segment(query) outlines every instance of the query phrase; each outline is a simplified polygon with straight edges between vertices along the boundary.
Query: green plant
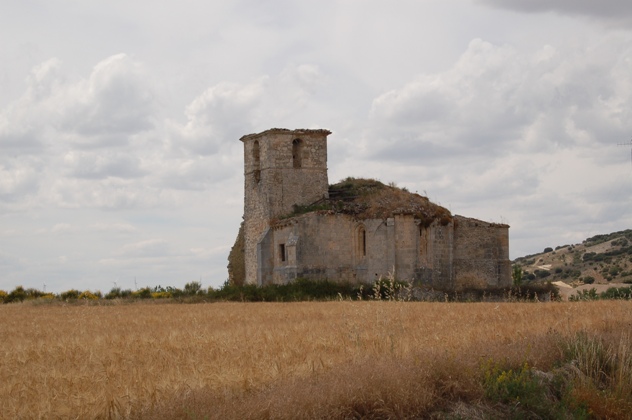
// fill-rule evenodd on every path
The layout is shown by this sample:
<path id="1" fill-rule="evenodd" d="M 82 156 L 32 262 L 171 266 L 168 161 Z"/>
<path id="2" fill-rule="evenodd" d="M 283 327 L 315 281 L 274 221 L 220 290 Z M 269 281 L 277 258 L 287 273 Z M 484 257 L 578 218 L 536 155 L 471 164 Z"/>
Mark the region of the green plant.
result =
<path id="1" fill-rule="evenodd" d="M 619 299 L 628 300 L 632 299 L 632 287 L 620 287 L 622 288 L 610 287 L 606 291 L 601 293 L 600 296 L 601 299 Z"/>
<path id="2" fill-rule="evenodd" d="M 74 289 L 70 289 L 70 290 L 63 292 L 59 295 L 62 300 L 66 301 L 76 299 L 78 299 L 80 295 L 80 292 Z"/>
<path id="3" fill-rule="evenodd" d="M 581 290 L 579 291 L 574 295 L 569 296 L 569 301 L 583 301 L 598 300 L 599 296 L 595 288 L 591 288 L 590 290 L 584 289 L 586 290 Z"/>
<path id="4" fill-rule="evenodd" d="M 200 292 L 202 286 L 200 282 L 194 281 L 189 283 L 185 284 L 184 290 L 184 294 L 189 295 L 194 295 Z"/>
<path id="5" fill-rule="evenodd" d="M 582 279 L 585 284 L 593 284 L 595 280 L 594 277 L 590 276 L 586 276 Z"/>
<path id="6" fill-rule="evenodd" d="M 5 299 L 5 302 L 20 302 L 26 299 L 28 297 L 27 296 L 26 292 L 22 286 L 18 286 L 13 290 L 11 291 Z"/>
<path id="7" fill-rule="evenodd" d="M 149 287 L 145 287 L 138 290 L 132 293 L 132 297 L 143 299 L 148 299 L 152 297 L 152 293 L 150 288 Z"/>
<path id="8" fill-rule="evenodd" d="M 116 288 L 112 288 L 105 296 L 105 299 L 111 299 L 120 298 L 121 296 L 121 289 L 118 287 L 114 287 Z"/>
<path id="9" fill-rule="evenodd" d="M 512 416 L 518 418 L 529 412 L 548 418 L 558 411 L 556 400 L 548 400 L 548 386 L 535 375 L 534 375 L 526 361 L 516 368 L 506 368 L 493 361 L 488 361 L 484 367 L 484 378 L 483 382 L 486 398 L 497 403 L 507 404 L 513 408 Z"/>
<path id="10" fill-rule="evenodd" d="M 516 286 L 520 286 L 522 285 L 523 277 L 523 272 L 522 267 L 516 264 L 515 263 L 512 267 L 512 275 L 513 285 Z"/>

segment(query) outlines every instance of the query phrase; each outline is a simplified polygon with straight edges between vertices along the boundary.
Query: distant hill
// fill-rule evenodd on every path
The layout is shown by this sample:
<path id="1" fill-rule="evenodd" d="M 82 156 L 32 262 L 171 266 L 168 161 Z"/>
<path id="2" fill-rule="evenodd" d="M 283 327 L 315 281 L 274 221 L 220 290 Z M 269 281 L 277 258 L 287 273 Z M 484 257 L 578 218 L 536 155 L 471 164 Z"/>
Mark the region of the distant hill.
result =
<path id="1" fill-rule="evenodd" d="M 554 249 L 547 248 L 541 253 L 514 259 L 514 264 L 520 266 L 523 271 L 523 282 L 543 280 L 555 282 L 561 281 L 572 286 L 577 286 L 585 284 L 632 283 L 632 229 L 607 234 L 594 236 L 585 240 L 580 244 L 558 246 Z"/>

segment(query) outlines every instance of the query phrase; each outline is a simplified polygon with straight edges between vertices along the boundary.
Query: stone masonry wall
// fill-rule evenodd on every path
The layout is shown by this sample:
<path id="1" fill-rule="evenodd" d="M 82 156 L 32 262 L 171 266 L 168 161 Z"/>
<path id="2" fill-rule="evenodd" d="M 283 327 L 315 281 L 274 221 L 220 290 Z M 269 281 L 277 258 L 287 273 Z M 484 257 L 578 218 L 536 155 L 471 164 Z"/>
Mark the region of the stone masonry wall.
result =
<path id="1" fill-rule="evenodd" d="M 489 223 L 456 215 L 455 220 L 455 265 L 456 284 L 458 288 L 472 288 L 505 287 L 511 285 L 511 263 L 509 259 L 508 225 Z"/>
<path id="2" fill-rule="evenodd" d="M 418 261 L 415 268 L 413 278 L 415 284 L 422 285 L 439 289 L 450 289 L 454 287 L 453 257 L 454 237 L 454 225 L 450 223 L 444 225 L 436 221 L 429 226 L 419 226 L 417 230 L 418 234 Z"/>
<path id="3" fill-rule="evenodd" d="M 258 245 L 260 280 L 262 284 L 274 283 L 284 284 L 300 277 L 316 280 L 326 279 L 345 282 L 370 284 L 378 278 L 386 276 L 394 270 L 398 280 L 414 280 L 416 284 L 444 290 L 506 286 L 511 284 L 510 267 L 508 256 L 507 226 L 491 224 L 473 219 L 455 217 L 454 222 L 443 225 L 435 223 L 427 227 L 419 227 L 419 221 L 408 215 L 399 215 L 386 220 L 374 219 L 358 221 L 347 215 L 312 212 L 280 222 L 268 230 Z M 362 231 L 367 235 L 363 244 Z"/>
<path id="4" fill-rule="evenodd" d="M 257 262 L 257 255 L 261 255 L 262 249 L 260 244 L 272 219 L 291 213 L 294 205 L 308 205 L 328 195 L 327 159 L 327 135 L 331 133 L 326 130 L 297 130 L 271 129 L 258 134 L 247 135 L 240 139 L 244 144 L 244 169 L 245 185 L 244 216 L 245 284 L 261 284 L 262 280 Z"/>
<path id="5" fill-rule="evenodd" d="M 340 214 L 320 214 L 314 212 L 286 220 L 271 229 L 272 239 L 265 242 L 270 244 L 265 255 L 273 254 L 273 267 L 264 275 L 265 283 L 283 284 L 300 277 L 317 280 L 326 279 L 345 282 L 370 284 L 380 277 L 385 277 L 394 271 L 398 280 L 419 280 L 420 273 L 426 276 L 422 284 L 443 289 L 454 287 L 453 270 L 453 225 L 443 226 L 437 224 L 421 229 L 412 215 L 399 215 L 386 220 L 372 219 L 358 221 L 349 216 Z M 367 233 L 363 244 L 362 231 Z"/>

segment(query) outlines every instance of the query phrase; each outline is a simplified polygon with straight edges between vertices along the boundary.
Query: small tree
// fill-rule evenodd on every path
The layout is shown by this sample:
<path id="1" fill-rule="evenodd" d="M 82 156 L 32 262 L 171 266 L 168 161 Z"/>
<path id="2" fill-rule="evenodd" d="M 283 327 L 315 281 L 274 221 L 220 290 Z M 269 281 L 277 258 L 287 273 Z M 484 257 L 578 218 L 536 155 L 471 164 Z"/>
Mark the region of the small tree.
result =
<path id="1" fill-rule="evenodd" d="M 66 301 L 69 300 L 74 299 L 78 299 L 80 294 L 80 292 L 74 289 L 70 289 L 70 290 L 63 292 L 59 295 L 61 299 Z"/>
<path id="2" fill-rule="evenodd" d="M 512 277 L 514 286 L 521 286 L 522 284 L 523 276 L 523 272 L 522 267 L 516 264 L 512 266 Z"/>
<path id="3" fill-rule="evenodd" d="M 187 295 L 194 295 L 198 293 L 201 289 L 202 286 L 200 282 L 194 281 L 186 284 L 185 283 L 184 292 Z"/>
<path id="4" fill-rule="evenodd" d="M 10 292 L 5 300 L 7 302 L 13 302 L 20 301 L 18 302 L 24 301 L 27 297 L 27 295 L 25 289 L 21 286 L 17 286 L 14 290 Z"/>

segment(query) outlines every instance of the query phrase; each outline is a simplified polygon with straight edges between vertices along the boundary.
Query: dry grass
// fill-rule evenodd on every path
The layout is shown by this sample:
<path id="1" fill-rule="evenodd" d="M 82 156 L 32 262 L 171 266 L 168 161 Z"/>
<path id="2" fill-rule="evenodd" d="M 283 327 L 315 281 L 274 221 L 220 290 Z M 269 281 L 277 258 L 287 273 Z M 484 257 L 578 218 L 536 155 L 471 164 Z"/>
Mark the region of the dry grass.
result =
<path id="1" fill-rule="evenodd" d="M 577 303 L 468 303 L 345 302 L 172 305 L 67 306 L 14 304 L 0 306 L 0 397 L 2 418 L 102 418 L 106 417 L 163 418 L 358 418 L 419 417 L 448 411 L 465 418 L 489 417 L 486 406 L 477 404 L 484 396 L 479 374 L 482 361 L 491 359 L 517 365 L 526 361 L 533 368 L 548 371 L 563 354 L 560 337 L 571 337 L 579 331 L 597 335 L 626 355 L 631 350 L 620 340 L 632 321 L 632 303 L 621 301 L 598 301 Z"/>

